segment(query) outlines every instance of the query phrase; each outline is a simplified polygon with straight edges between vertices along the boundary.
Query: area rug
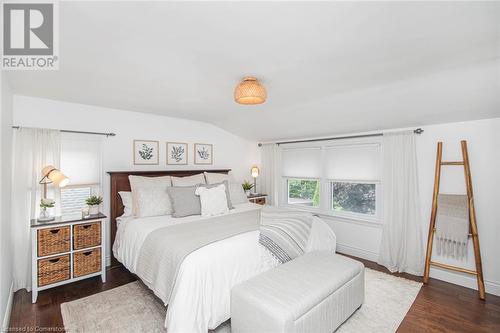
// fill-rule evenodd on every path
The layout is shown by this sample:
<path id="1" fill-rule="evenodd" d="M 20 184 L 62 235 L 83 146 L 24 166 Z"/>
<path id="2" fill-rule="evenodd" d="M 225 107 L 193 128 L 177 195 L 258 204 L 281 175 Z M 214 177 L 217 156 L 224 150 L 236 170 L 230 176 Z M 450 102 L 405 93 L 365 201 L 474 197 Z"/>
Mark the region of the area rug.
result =
<path id="1" fill-rule="evenodd" d="M 167 332 L 163 326 L 165 319 L 166 309 L 158 299 L 141 283 L 137 281 L 129 284 L 74 301 L 61 304 L 61 311 L 66 332 L 73 333 L 138 332 Z M 395 332 L 414 301 L 422 285 L 420 283 L 365 268 L 365 304 L 336 331 L 340 333 L 369 332 L 386 333 Z M 230 324 L 227 322 L 219 327 L 215 332 L 219 333 L 230 333 Z"/>

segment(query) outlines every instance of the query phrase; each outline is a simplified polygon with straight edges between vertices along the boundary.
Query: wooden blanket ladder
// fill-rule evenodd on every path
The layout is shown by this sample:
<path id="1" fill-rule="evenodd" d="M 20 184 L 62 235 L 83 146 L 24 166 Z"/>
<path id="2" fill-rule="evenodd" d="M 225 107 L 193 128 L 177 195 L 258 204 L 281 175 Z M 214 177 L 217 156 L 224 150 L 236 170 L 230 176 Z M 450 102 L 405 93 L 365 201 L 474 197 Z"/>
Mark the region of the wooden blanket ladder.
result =
<path id="1" fill-rule="evenodd" d="M 462 139 L 461 145 L 463 160 L 450 162 L 442 161 L 442 142 L 438 142 L 437 147 L 437 153 L 435 169 L 435 177 L 433 193 L 432 207 L 428 237 L 423 283 L 428 283 L 430 270 L 430 265 L 446 269 L 474 275 L 476 275 L 480 300 L 485 300 L 485 291 L 482 267 L 479 241 L 474 203 L 473 192 L 467 145 L 466 141 Z M 460 267 L 432 261 L 432 254 L 433 242 L 435 231 L 436 217 L 437 213 L 441 171 L 441 166 L 463 166 L 468 200 L 470 233 L 468 237 L 472 237 L 474 252 L 476 270 L 472 270 Z"/>

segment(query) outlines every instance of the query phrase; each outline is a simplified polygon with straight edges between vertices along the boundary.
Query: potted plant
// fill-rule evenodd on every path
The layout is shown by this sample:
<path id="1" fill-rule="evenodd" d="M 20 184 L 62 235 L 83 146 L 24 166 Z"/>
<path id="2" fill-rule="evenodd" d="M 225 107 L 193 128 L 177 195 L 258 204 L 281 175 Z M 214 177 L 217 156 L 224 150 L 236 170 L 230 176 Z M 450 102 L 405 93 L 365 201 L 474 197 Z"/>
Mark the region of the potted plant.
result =
<path id="1" fill-rule="evenodd" d="M 47 209 L 49 208 L 53 208 L 55 205 L 55 200 L 46 198 L 42 198 L 40 202 L 40 215 L 38 219 L 40 221 L 49 221 L 53 219 L 50 215 Z"/>
<path id="2" fill-rule="evenodd" d="M 86 203 L 89 207 L 89 214 L 94 215 L 100 214 L 99 213 L 99 205 L 103 202 L 103 198 L 100 196 L 93 195 L 86 199 Z"/>
<path id="3" fill-rule="evenodd" d="M 245 180 L 242 185 L 242 186 L 244 190 L 246 195 L 249 196 L 251 192 L 251 190 L 254 186 L 255 185 L 249 182 L 250 181 Z"/>

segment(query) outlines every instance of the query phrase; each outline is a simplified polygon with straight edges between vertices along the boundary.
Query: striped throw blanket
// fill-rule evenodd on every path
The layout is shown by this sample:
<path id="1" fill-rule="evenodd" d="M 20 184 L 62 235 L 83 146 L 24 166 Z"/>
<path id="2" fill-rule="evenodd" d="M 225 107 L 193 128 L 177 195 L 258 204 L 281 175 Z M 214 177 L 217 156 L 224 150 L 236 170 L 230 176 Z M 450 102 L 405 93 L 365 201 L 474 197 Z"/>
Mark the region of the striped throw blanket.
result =
<path id="1" fill-rule="evenodd" d="M 260 243 L 270 251 L 276 259 L 282 263 L 289 261 L 303 254 L 307 245 L 313 219 L 313 215 L 310 213 L 266 206 L 261 211 Z"/>

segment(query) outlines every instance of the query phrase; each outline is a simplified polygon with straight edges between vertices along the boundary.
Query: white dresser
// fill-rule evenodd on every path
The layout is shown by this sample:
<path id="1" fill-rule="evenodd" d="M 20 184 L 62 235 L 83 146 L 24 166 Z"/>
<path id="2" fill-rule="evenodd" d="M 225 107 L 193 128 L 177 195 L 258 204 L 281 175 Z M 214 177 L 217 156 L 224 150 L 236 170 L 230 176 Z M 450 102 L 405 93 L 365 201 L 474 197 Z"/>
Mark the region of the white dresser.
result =
<path id="1" fill-rule="evenodd" d="M 32 302 L 36 303 L 39 291 L 55 287 L 76 281 L 100 275 L 103 283 L 106 281 L 105 247 L 105 230 L 106 216 L 102 214 L 93 215 L 83 220 L 79 215 L 56 217 L 54 221 L 40 222 L 35 219 L 31 220 L 32 264 Z"/>

